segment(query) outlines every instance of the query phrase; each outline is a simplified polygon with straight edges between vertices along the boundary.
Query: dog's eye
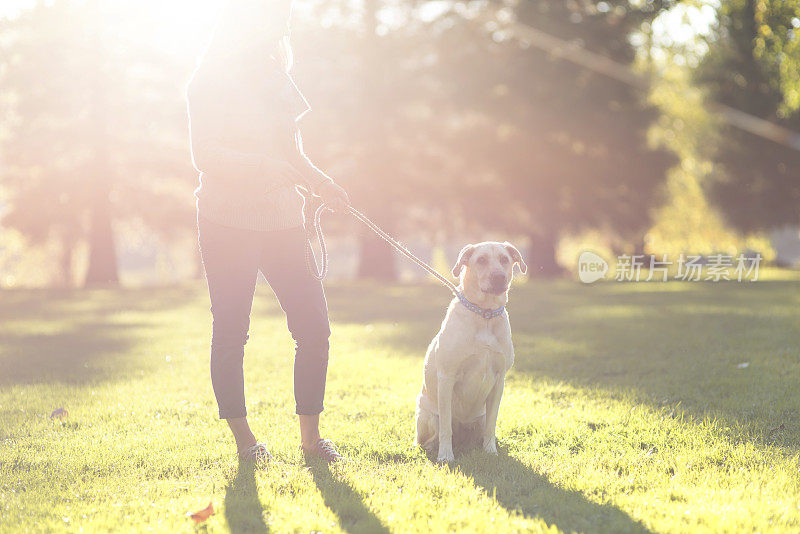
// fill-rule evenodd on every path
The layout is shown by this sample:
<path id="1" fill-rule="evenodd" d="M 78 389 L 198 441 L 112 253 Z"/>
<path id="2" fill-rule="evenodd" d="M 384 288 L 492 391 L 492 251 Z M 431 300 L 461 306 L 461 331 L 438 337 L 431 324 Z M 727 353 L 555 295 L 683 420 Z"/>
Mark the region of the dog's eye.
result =
<path id="1" fill-rule="evenodd" d="M 487 260 L 486 256 L 480 256 L 476 259 L 476 263 L 480 265 L 486 265 L 488 260 Z"/>
<path id="2" fill-rule="evenodd" d="M 509 263 L 509 258 L 506 256 L 501 256 L 499 262 L 503 265 L 505 265 Z"/>

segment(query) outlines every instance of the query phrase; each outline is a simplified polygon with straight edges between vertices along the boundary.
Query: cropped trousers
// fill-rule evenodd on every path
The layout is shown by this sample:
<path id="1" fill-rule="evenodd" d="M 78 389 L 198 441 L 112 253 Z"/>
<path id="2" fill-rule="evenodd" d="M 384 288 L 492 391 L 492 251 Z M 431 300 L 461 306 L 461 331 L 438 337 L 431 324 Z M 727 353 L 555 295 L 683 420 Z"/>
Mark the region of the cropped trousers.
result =
<path id="1" fill-rule="evenodd" d="M 288 328 L 295 342 L 294 373 L 294 392 L 297 414 L 314 415 L 322 412 L 328 360 L 330 332 L 326 301 L 321 282 L 310 276 L 306 264 L 304 231 L 301 227 L 271 231 L 256 231 L 223 226 L 198 215 L 199 244 L 210 296 L 213 321 L 211 347 L 211 377 L 221 419 L 246 417 L 243 368 L 244 350 L 248 337 L 251 310 L 258 274 L 262 273 L 274 292 L 287 319 Z"/>

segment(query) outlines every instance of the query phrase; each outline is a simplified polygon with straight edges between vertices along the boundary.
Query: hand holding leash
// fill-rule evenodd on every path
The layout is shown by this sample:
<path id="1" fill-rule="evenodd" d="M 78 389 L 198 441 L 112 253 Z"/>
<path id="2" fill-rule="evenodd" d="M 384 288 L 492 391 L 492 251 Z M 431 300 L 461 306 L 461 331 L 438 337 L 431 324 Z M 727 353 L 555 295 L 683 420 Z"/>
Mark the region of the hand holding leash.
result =
<path id="1" fill-rule="evenodd" d="M 316 193 L 322 198 L 322 202 L 334 212 L 344 212 L 350 203 L 350 200 L 346 190 L 331 180 L 322 184 Z"/>

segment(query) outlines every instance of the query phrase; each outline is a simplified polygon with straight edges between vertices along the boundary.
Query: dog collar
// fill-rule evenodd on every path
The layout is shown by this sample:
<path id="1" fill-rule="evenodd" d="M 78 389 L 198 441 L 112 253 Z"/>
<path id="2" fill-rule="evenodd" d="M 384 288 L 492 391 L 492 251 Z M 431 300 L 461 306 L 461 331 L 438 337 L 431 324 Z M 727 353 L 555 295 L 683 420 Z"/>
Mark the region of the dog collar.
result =
<path id="1" fill-rule="evenodd" d="M 499 316 L 503 314 L 505 310 L 505 306 L 492 310 L 479 307 L 471 302 L 464 296 L 462 292 L 457 292 L 456 295 L 462 305 L 470 311 L 479 315 L 485 319 L 491 319 Z"/>

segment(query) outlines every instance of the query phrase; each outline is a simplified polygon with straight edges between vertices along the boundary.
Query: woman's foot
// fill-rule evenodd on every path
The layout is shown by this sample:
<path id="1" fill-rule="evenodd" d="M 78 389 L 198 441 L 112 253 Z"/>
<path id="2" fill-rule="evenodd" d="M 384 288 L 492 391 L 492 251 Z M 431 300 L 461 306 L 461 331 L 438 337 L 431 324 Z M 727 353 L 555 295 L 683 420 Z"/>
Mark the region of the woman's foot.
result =
<path id="1" fill-rule="evenodd" d="M 258 463 L 264 463 L 269 461 L 271 457 L 269 452 L 265 444 L 258 443 L 239 452 L 238 456 L 241 461 L 248 461 Z"/>
<path id="2" fill-rule="evenodd" d="M 300 445 L 306 460 L 313 459 L 320 459 L 330 464 L 338 461 L 342 461 L 344 458 L 337 450 L 330 439 L 320 439 L 310 448 Z"/>
<path id="3" fill-rule="evenodd" d="M 250 428 L 246 417 L 236 418 L 227 419 L 227 422 L 233 434 L 236 443 L 236 447 L 240 458 L 245 459 L 249 456 L 248 451 L 259 444 L 256 438 Z M 266 447 L 262 445 L 265 451 Z"/>

